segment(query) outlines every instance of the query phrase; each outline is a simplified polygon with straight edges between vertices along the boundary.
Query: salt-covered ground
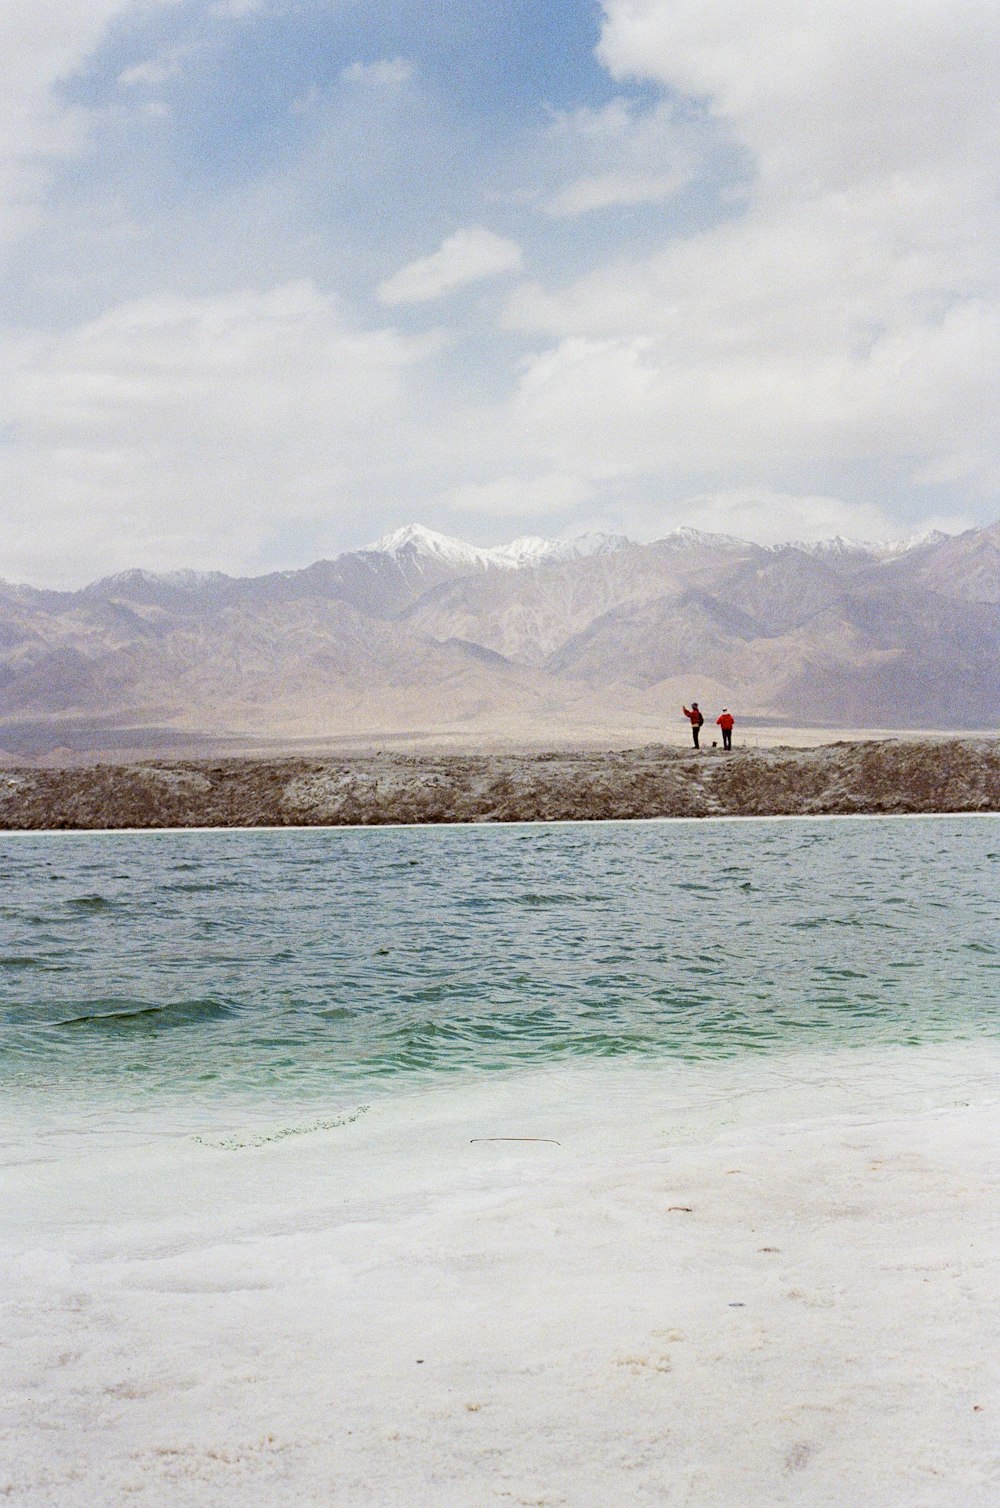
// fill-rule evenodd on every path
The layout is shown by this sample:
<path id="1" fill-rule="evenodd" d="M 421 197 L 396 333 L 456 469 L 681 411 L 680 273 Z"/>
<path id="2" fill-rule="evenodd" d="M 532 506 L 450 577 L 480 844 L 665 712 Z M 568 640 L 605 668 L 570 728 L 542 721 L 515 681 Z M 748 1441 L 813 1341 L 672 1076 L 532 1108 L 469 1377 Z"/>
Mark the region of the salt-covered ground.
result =
<path id="1" fill-rule="evenodd" d="M 702 750 L 651 745 L 640 748 L 475 755 L 388 753 L 345 757 L 200 760 L 0 770 L 0 830 L 358 825 L 632 819 L 666 817 L 983 812 L 1000 811 L 1000 740 L 994 737 L 848 741 L 810 748 L 753 748 L 738 740 L 731 755 L 712 745 L 707 732 Z"/>
<path id="2" fill-rule="evenodd" d="M 185 1108 L 9 1103 L 3 1114 L 3 1286 L 0 1499 L 22 1505 L 351 1505 L 629 1504 L 991 1506 L 1000 1501 L 1000 1170 L 996 1150 L 998 1051 L 979 1045 L 812 1053 L 707 1065 L 574 1065 L 439 1087 L 357 1106 L 221 1105 L 192 1116 Z"/>

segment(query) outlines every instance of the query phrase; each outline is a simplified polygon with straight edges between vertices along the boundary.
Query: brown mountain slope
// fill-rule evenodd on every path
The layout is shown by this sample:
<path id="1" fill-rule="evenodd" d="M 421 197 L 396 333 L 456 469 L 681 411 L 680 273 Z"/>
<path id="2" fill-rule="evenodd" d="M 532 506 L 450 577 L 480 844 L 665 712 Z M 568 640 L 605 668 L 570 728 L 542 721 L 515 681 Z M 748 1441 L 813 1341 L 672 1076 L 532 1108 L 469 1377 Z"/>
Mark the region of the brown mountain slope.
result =
<path id="1" fill-rule="evenodd" d="M 423 595 L 406 614 L 406 624 L 418 632 L 440 639 L 456 635 L 482 644 L 526 664 L 542 665 L 607 614 L 715 582 L 722 573 L 768 560 L 768 553 L 758 546 L 722 541 L 714 545 L 684 539 L 624 548 L 612 553 L 554 565 L 544 565 L 515 572 L 488 572 L 447 583 Z"/>
<path id="2" fill-rule="evenodd" d="M 881 575 L 895 591 L 914 593 L 929 590 L 941 596 L 955 597 L 968 602 L 1000 603 L 1000 522 L 983 529 L 973 530 L 938 541 L 932 548 L 915 550 L 884 564 Z"/>

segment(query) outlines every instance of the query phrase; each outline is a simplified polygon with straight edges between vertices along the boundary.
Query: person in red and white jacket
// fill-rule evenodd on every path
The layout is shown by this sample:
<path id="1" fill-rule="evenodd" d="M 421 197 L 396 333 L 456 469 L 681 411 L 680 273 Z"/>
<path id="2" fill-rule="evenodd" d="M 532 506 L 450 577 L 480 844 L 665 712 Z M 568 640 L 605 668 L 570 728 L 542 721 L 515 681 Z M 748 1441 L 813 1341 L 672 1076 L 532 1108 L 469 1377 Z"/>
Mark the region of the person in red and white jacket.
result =
<path id="1" fill-rule="evenodd" d="M 722 712 L 716 721 L 722 732 L 723 746 L 724 750 L 730 750 L 732 746 L 732 731 L 734 724 L 734 718 L 727 708 L 723 708 Z"/>
<path id="2" fill-rule="evenodd" d="M 682 711 L 691 723 L 694 747 L 699 748 L 699 737 L 700 729 L 704 721 L 703 715 L 699 709 L 697 701 L 693 701 L 691 707 L 683 706 Z"/>

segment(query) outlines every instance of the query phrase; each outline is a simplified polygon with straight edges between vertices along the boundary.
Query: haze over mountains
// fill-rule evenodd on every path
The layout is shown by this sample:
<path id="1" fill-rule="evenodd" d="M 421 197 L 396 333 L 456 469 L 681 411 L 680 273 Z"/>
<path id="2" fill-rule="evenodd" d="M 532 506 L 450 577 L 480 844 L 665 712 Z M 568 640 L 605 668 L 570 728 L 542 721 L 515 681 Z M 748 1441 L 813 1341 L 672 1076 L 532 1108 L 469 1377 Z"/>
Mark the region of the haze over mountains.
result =
<path id="1" fill-rule="evenodd" d="M 189 738 L 258 740 L 435 734 L 504 739 L 611 737 L 617 729 L 649 734 L 677 723 L 680 701 L 695 697 L 712 717 L 725 702 L 745 719 L 835 727 L 987 729 L 1000 721 L 1000 523 L 956 536 L 934 535 L 883 545 L 842 541 L 769 547 L 683 529 L 647 545 L 599 533 L 563 543 L 530 537 L 486 550 L 411 525 L 364 549 L 296 570 L 243 579 L 219 573 L 129 571 L 70 593 L 0 583 L 0 747 L 17 756 L 63 747 L 89 749 L 163 746 Z"/>

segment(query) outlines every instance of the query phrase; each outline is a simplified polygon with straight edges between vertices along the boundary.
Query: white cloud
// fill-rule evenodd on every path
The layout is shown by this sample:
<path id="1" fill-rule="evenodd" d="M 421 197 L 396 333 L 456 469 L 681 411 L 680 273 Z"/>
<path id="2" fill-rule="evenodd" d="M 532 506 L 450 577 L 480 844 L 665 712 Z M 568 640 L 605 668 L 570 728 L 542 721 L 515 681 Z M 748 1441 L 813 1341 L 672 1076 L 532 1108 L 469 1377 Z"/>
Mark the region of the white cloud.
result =
<path id="1" fill-rule="evenodd" d="M 671 105 L 663 103 L 650 107 L 620 96 L 597 109 L 583 107 L 570 111 L 555 112 L 535 144 L 533 174 L 550 185 L 539 189 L 534 196 L 546 213 L 560 218 L 607 208 L 652 203 L 674 194 L 691 179 L 699 148 L 694 133 L 678 120 Z"/>
<path id="2" fill-rule="evenodd" d="M 39 221 L 39 208 L 57 164 L 86 150 L 95 119 L 94 112 L 67 103 L 58 86 L 73 76 L 99 46 L 111 23 L 138 7 L 135 0 L 9 0 L 0 0 L 0 252 Z M 121 81 L 126 85 L 151 87 L 177 71 L 181 54 L 168 52 L 125 71 Z M 219 0 L 210 13 L 236 20 L 264 7 L 268 0 Z M 143 0 L 145 10 L 178 6 L 181 0 Z"/>
<path id="3" fill-rule="evenodd" d="M 128 8 L 132 0 L 76 0 L 69 6 L 62 0 L 32 0 L 31 5 L 13 2 L 0 8 L 0 249 L 34 221 L 38 201 L 48 181 L 52 163 L 82 150 L 92 121 L 86 111 L 67 106 L 55 89 L 96 47 L 109 22 Z"/>
<path id="4" fill-rule="evenodd" d="M 261 543 L 291 523 L 315 524 L 334 513 L 346 522 L 393 486 L 415 444 L 410 428 L 406 371 L 432 353 L 434 341 L 404 337 L 391 330 L 358 331 L 345 324 L 334 300 L 307 282 L 210 298 L 155 297 L 110 309 L 98 319 L 59 335 L 10 338 L 3 354 L 0 399 L 8 438 L 2 451 L 3 493 L 19 501 L 6 526 L 0 575 L 74 582 L 137 562 L 164 568 L 194 564 L 232 567 L 250 562 Z M 372 435 L 393 435 L 380 460 L 373 459 Z"/>
<path id="5" fill-rule="evenodd" d="M 118 84 L 125 88 L 155 89 L 161 84 L 180 75 L 187 60 L 196 56 L 202 43 L 196 35 L 187 40 L 164 48 L 162 52 L 129 67 L 118 75 Z M 218 20 L 239 22 L 253 16 L 268 13 L 268 0 L 220 0 L 208 8 L 208 15 Z M 177 3 L 177 0 L 159 0 L 159 3 Z"/>
<path id="6" fill-rule="evenodd" d="M 687 174 L 662 175 L 611 172 L 579 179 L 563 188 L 551 198 L 545 206 L 546 212 L 557 217 L 568 217 L 615 206 L 629 206 L 658 201 L 675 193 L 687 180 Z"/>
<path id="7" fill-rule="evenodd" d="M 270 0 L 215 0 L 209 9 L 211 14 L 222 19 L 241 20 L 249 16 L 264 13 L 270 10 Z"/>
<path id="8" fill-rule="evenodd" d="M 480 225 L 461 229 L 445 239 L 438 250 L 429 256 L 406 265 L 378 286 L 377 294 L 382 303 L 401 304 L 428 301 L 461 286 L 521 269 L 522 261 L 521 249 L 515 241 L 497 235 Z"/>
<path id="9" fill-rule="evenodd" d="M 573 464 L 588 476 L 610 478 L 656 472 L 754 476 L 792 466 L 807 469 L 823 462 L 897 457 L 925 466 L 989 451 L 992 461 L 982 485 L 995 484 L 1000 422 L 987 406 L 1000 356 L 1000 324 L 997 307 L 959 306 L 930 327 L 905 329 L 871 338 L 867 349 L 838 348 L 832 337 L 800 342 L 791 328 L 768 344 L 759 330 L 737 331 L 719 321 L 713 329 L 686 324 L 679 312 L 676 332 L 637 337 L 567 337 L 530 362 L 515 403 L 515 427 L 532 440 L 551 465 Z"/>
<path id="10" fill-rule="evenodd" d="M 592 498 L 594 489 L 578 476 L 554 471 L 535 475 L 499 477 L 485 482 L 463 484 L 449 490 L 442 499 L 449 508 L 463 513 L 482 514 L 504 518 L 550 516 L 575 510 Z"/>
<path id="11" fill-rule="evenodd" d="M 748 7 L 742 0 L 604 0 L 605 24 L 599 55 L 617 77 L 643 77 L 707 101 L 713 114 L 734 124 L 757 160 L 767 189 L 819 191 L 894 172 L 925 171 L 929 166 L 974 160 L 985 166 L 992 160 L 991 129 L 999 115 L 1000 10 L 990 0 L 814 0 L 807 6 L 783 0 Z"/>
<path id="12" fill-rule="evenodd" d="M 341 77 L 347 82 L 364 86 L 385 87 L 400 87 L 412 78 L 415 66 L 405 57 L 397 57 L 381 59 L 369 63 L 356 62 L 343 70 Z"/>
<path id="13" fill-rule="evenodd" d="M 169 49 L 160 55 L 146 60 L 121 72 L 118 77 L 118 83 L 125 88 L 155 88 L 167 80 L 180 74 L 185 57 L 189 56 L 193 49 L 189 46 L 180 46 Z"/>
<path id="14" fill-rule="evenodd" d="M 53 164 L 95 142 L 103 153 L 56 198 L 18 265 L 23 306 L 65 322 L 63 333 L 0 334 L 0 410 L 7 502 L 0 573 L 69 580 L 131 563 L 252 568 L 302 557 L 324 530 L 330 550 L 416 515 L 450 528 L 484 519 L 621 527 L 647 535 L 683 522 L 756 536 L 899 533 L 884 512 L 831 499 L 843 476 L 880 475 L 916 518 L 923 487 L 936 489 L 928 509 L 985 512 L 1000 480 L 1000 217 L 994 187 L 999 10 L 988 0 L 770 0 L 755 9 L 737 0 L 606 0 L 602 55 L 619 80 L 646 79 L 668 91 L 552 114 L 538 132 L 466 151 L 405 57 L 358 63 L 293 107 L 306 116 L 262 170 L 220 194 L 178 174 L 170 140 L 137 119 L 167 107 L 142 92 L 182 65 L 187 39 L 125 70 L 131 110 L 109 105 L 106 133 L 59 92 L 132 0 L 38 0 L 0 14 L 0 241 L 20 230 L 44 202 Z M 377 292 L 384 305 L 419 304 L 521 269 L 523 243 L 535 278 L 509 290 L 500 340 L 489 328 L 491 301 L 473 298 L 441 306 L 437 346 L 385 329 L 356 329 L 329 295 L 298 279 L 306 268 L 359 292 L 368 233 L 339 221 L 360 161 L 387 217 L 395 194 L 408 197 L 397 235 L 416 235 L 420 214 L 451 213 L 463 228 L 386 280 Z M 219 19 L 284 8 L 280 0 L 180 7 L 174 35 L 217 38 Z M 397 171 L 402 130 L 420 162 L 439 164 L 441 193 L 426 212 Z M 505 197 L 507 212 L 525 221 L 514 241 L 476 224 L 486 195 Z M 146 295 L 91 318 L 72 314 L 78 297 L 92 310 L 111 281 Z M 596 211 L 662 205 L 636 217 L 642 244 L 629 241 L 629 217 Z M 152 230 L 141 214 L 162 181 L 164 204 Z M 215 297 L 166 297 L 162 288 L 221 289 Z M 279 287 L 245 294 L 228 280 Z M 376 507 L 380 524 L 352 524 Z"/>
<path id="15" fill-rule="evenodd" d="M 762 489 L 736 489 L 687 497 L 670 507 L 671 527 L 686 526 L 770 544 L 793 540 L 818 541 L 840 537 L 859 540 L 880 541 L 895 537 L 899 531 L 884 511 L 875 504 L 851 504 L 837 498 L 820 495 L 797 495 Z"/>
<path id="16" fill-rule="evenodd" d="M 698 98 L 752 155 L 755 175 L 745 206 L 722 223 L 685 237 L 675 234 L 651 255 L 618 257 L 566 286 L 521 285 L 508 301 L 507 324 L 547 341 L 527 365 L 516 415 L 550 465 L 576 464 L 594 477 L 696 471 L 731 479 L 869 458 L 906 468 L 916 484 L 948 478 L 984 495 L 1000 480 L 1000 267 L 995 256 L 1000 220 L 993 179 L 1000 114 L 1000 14 L 992 1 L 820 0 L 819 4 L 746 6 L 739 0 L 605 0 L 606 24 L 600 53 L 618 77 L 641 76 Z"/>

